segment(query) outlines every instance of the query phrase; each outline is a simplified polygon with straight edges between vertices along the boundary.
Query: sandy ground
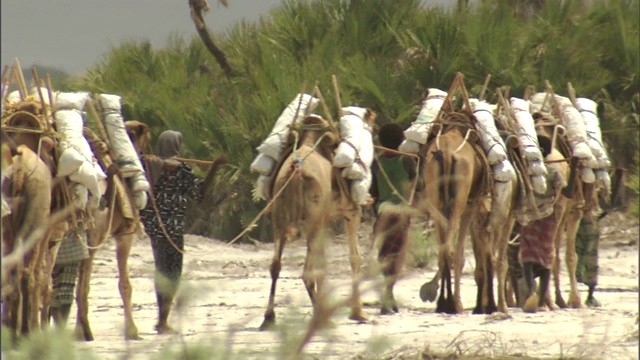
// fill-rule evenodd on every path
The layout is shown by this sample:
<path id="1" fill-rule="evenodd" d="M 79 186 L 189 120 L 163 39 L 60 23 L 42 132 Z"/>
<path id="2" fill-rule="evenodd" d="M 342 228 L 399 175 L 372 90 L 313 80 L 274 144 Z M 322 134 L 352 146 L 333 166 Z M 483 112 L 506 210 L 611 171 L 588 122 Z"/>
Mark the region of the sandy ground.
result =
<path id="1" fill-rule="evenodd" d="M 332 319 L 332 326 L 314 337 L 304 350 L 307 357 L 321 359 L 376 358 L 382 354 L 387 358 L 409 358 L 406 354 L 424 349 L 436 353 L 491 356 L 516 355 L 545 358 L 574 357 L 600 359 L 638 359 L 638 222 L 613 214 L 606 219 L 601 242 L 600 277 L 597 297 L 603 305 L 598 309 L 575 309 L 529 314 L 513 308 L 507 318 L 471 314 L 476 291 L 472 275 L 474 259 L 468 250 L 462 285 L 465 314 L 455 316 L 435 314 L 435 304 L 421 302 L 418 293 L 419 286 L 433 276 L 433 269 L 407 269 L 396 287 L 396 297 L 401 307 L 400 312 L 392 316 L 379 315 L 379 294 L 374 291 L 363 295 L 370 322 L 359 325 L 347 319 L 348 309 L 340 309 Z M 230 246 L 217 240 L 187 235 L 183 291 L 185 302 L 179 312 L 172 313 L 171 322 L 183 335 L 159 336 L 153 330 L 157 314 L 152 278 L 153 260 L 148 239 L 138 238 L 132 250 L 130 259 L 135 321 L 144 340 L 126 343 L 123 338 L 123 314 L 118 291 L 114 244 L 112 239 L 98 254 L 95 262 L 90 295 L 90 319 L 96 341 L 75 343 L 80 349 L 89 349 L 101 359 L 157 359 L 162 346 L 202 345 L 211 350 L 211 359 L 234 358 L 278 359 L 293 348 L 310 317 L 310 302 L 300 277 L 306 249 L 303 241 L 292 242 L 285 250 L 284 263 L 276 294 L 278 330 L 266 332 L 256 330 L 262 321 L 270 285 L 269 268 L 273 244 L 243 244 Z M 350 272 L 344 238 L 340 236 L 330 241 L 327 251 L 329 264 L 328 285 L 334 288 L 334 300 L 344 299 L 349 291 Z M 368 251 L 368 236 L 361 236 L 363 254 Z M 581 299 L 586 299 L 586 286 L 580 285 Z M 69 321 L 75 324 L 75 314 Z"/>

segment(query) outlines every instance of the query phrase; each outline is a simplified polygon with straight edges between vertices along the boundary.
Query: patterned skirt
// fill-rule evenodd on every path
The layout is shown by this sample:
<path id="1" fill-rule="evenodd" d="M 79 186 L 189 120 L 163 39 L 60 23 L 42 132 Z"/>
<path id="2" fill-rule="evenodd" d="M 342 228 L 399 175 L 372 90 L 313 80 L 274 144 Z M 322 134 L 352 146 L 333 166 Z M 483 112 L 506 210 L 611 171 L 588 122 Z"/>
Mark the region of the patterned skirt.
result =
<path id="1" fill-rule="evenodd" d="M 552 264 L 553 252 L 553 236 L 556 225 L 555 216 L 553 215 L 537 220 L 531 222 L 521 230 L 520 247 L 519 259 L 522 264 L 529 262 L 541 265 L 545 268 L 550 269 Z"/>

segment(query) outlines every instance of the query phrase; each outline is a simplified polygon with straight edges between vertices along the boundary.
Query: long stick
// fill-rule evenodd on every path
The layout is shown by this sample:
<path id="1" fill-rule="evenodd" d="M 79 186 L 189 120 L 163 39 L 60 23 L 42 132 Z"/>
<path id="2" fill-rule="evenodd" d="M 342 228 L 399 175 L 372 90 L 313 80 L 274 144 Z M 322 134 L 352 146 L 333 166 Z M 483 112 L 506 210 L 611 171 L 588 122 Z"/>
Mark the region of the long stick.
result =
<path id="1" fill-rule="evenodd" d="M 187 163 L 191 163 L 201 165 L 211 165 L 215 162 L 211 161 L 203 160 L 186 158 L 176 157 L 171 157 L 169 158 L 178 161 Z M 148 154 L 141 155 L 146 158 L 150 158 L 157 157 L 156 155 Z"/>
<path id="2" fill-rule="evenodd" d="M 315 86 L 314 90 L 315 94 L 318 98 L 320 101 L 324 114 L 327 118 L 329 121 L 329 125 L 334 131 L 338 132 L 338 131 L 327 107 L 321 92 L 318 86 Z"/>
<path id="3" fill-rule="evenodd" d="M 338 114 L 339 117 L 342 117 L 343 113 L 342 110 L 342 106 L 341 102 L 340 93 L 336 76 L 332 74 L 332 83 L 334 88 L 335 98 Z"/>
<path id="4" fill-rule="evenodd" d="M 94 119 L 97 128 L 104 142 L 108 145 L 109 149 L 111 149 L 110 143 L 108 138 L 107 133 L 102 123 L 102 122 L 101 118 L 96 109 L 94 104 L 93 103 L 92 99 L 91 99 L 87 102 L 87 106 L 89 110 L 89 111 Z M 114 155 L 111 157 L 115 159 Z"/>
<path id="5" fill-rule="evenodd" d="M 487 89 L 489 82 L 492 76 L 490 75 L 492 74 L 488 74 L 486 78 L 482 88 L 479 96 L 479 100 L 484 100 L 485 93 Z"/>
<path id="6" fill-rule="evenodd" d="M 55 120 L 55 115 L 56 109 L 53 94 L 53 90 L 51 78 L 48 72 L 46 75 L 46 82 L 49 100 L 51 109 L 51 114 L 52 112 L 54 118 Z"/>
<path id="7" fill-rule="evenodd" d="M 13 66 L 8 65 L 4 67 L 7 69 L 7 74 L 3 73 L 2 80 L 2 86 L 3 90 L 1 98 L 2 104 L 4 104 L 8 95 L 12 77 L 13 77 Z M 6 90 L 5 88 L 6 85 Z"/>
<path id="8" fill-rule="evenodd" d="M 575 90 L 570 82 L 567 83 L 569 97 L 575 108 L 576 105 L 576 99 Z"/>
<path id="9" fill-rule="evenodd" d="M 306 91 L 307 84 L 305 80 L 301 87 L 301 89 L 299 93 L 300 96 L 295 114 L 291 124 L 290 128 L 293 128 L 297 120 L 298 116 L 301 106 L 304 95 Z M 306 110 L 310 107 L 310 103 L 305 110 L 306 114 Z"/>
<path id="10" fill-rule="evenodd" d="M 17 76 L 19 88 L 19 92 L 21 97 L 21 100 L 25 100 L 27 96 L 27 90 L 23 72 L 19 61 L 17 57 L 15 60 L 17 68 Z"/>
<path id="11" fill-rule="evenodd" d="M 6 76 L 9 70 L 9 65 L 5 65 L 5 66 L 3 69 L 1 77 L 1 82 L 2 86 L 0 88 L 0 97 L 3 101 L 4 100 L 5 88 L 5 82 Z M 8 87 L 7 85 L 7 89 L 8 91 Z"/>
<path id="12" fill-rule="evenodd" d="M 43 116 L 45 120 L 46 124 L 46 128 L 48 132 L 51 130 L 51 124 L 49 119 L 49 115 L 47 111 L 47 107 L 45 101 L 41 88 L 41 83 L 37 73 L 36 67 L 32 67 L 33 78 L 36 85 L 37 91 L 42 107 Z"/>

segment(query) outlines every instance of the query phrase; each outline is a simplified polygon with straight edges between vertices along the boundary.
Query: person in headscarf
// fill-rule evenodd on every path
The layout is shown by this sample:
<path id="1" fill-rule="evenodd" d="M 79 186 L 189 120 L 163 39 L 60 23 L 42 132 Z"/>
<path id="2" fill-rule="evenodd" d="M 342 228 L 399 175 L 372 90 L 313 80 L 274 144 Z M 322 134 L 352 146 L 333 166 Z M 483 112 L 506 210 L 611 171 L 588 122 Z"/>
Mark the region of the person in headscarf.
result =
<path id="1" fill-rule="evenodd" d="M 147 171 L 152 187 L 152 198 L 140 214 L 146 232 L 150 238 L 155 264 L 155 278 L 154 282 L 159 313 L 158 320 L 155 329 L 160 334 L 176 332 L 169 326 L 168 319 L 181 276 L 183 264 L 184 236 L 184 223 L 186 207 L 189 199 L 198 202 L 202 201 L 213 181 L 217 168 L 226 162 L 226 158 L 222 157 L 214 162 L 204 181 L 193 173 L 192 168 L 174 158 L 179 156 L 182 143 L 182 134 L 176 131 L 168 130 L 160 134 L 158 141 L 157 156 L 147 158 Z"/>

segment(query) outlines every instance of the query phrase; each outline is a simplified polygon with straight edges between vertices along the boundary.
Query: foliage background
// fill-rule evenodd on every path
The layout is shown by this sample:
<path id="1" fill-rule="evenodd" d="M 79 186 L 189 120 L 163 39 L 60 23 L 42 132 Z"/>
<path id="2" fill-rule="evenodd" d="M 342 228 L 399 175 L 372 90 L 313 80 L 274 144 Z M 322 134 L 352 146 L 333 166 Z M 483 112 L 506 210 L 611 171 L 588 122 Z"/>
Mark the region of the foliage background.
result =
<path id="1" fill-rule="evenodd" d="M 397 122 L 407 126 L 415 117 L 427 87 L 448 89 L 457 71 L 464 73 L 466 86 L 477 96 L 487 74 L 492 74 L 489 90 L 508 85 L 512 96 L 522 96 L 527 85 L 542 90 L 546 79 L 550 81 L 557 93 L 566 94 L 566 85 L 570 81 L 579 97 L 587 97 L 603 103 L 606 109 L 601 125 L 606 145 L 615 166 L 636 171 L 640 122 L 639 0 L 547 1 L 540 7 L 507 0 L 481 1 L 471 6 L 462 2 L 450 9 L 428 6 L 419 0 L 338 1 L 286 1 L 257 23 L 239 23 L 225 33 L 216 34 L 215 42 L 225 52 L 234 72 L 230 78 L 218 67 L 197 36 L 188 39 L 172 36 L 164 48 L 155 49 L 146 41 L 123 43 L 114 47 L 84 75 L 60 83 L 61 89 L 121 94 L 125 119 L 143 121 L 151 126 L 154 138 L 165 129 L 179 129 L 185 137 L 184 157 L 211 159 L 226 153 L 230 160 L 209 199 L 193 209 L 189 227 L 190 232 L 222 239 L 234 238 L 267 203 L 253 200 L 252 191 L 257 175 L 250 172 L 249 165 L 257 153 L 255 149 L 270 131 L 281 111 L 296 95 L 304 81 L 311 85 L 318 81 L 333 115 L 337 119 L 330 79 L 333 73 L 339 79 L 342 104 L 367 106 L 379 113 L 378 123 Z M 270 241 L 269 220 L 267 216 L 249 236 Z"/>

